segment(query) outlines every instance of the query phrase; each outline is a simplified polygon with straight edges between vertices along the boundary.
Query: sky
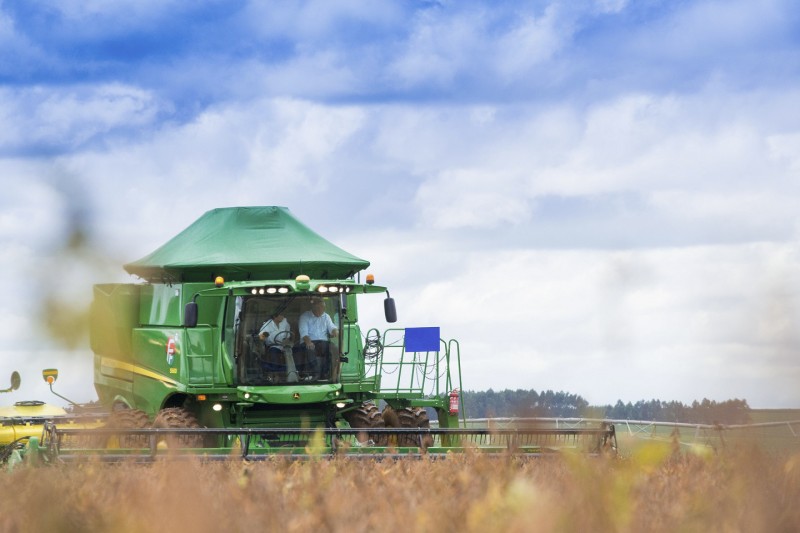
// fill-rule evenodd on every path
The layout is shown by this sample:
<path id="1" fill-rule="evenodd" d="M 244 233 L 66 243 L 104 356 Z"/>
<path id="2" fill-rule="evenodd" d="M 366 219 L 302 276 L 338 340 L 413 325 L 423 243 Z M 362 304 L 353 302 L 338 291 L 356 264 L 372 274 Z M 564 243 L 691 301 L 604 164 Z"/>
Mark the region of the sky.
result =
<path id="1" fill-rule="evenodd" d="M 0 306 L 0 389 L 11 370 L 20 370 L 23 386 L 12 398 L 53 400 L 39 374 L 49 366 L 62 371 L 55 389 L 79 402 L 94 399 L 91 353 L 79 320 L 95 282 L 137 282 L 120 267 L 151 252 L 212 208 L 279 204 L 338 246 L 371 262 L 370 270 L 398 302 L 399 326 L 440 326 L 443 336 L 460 341 L 464 389 L 561 390 L 581 395 L 592 405 L 652 399 L 671 401 L 746 399 L 752 408 L 800 407 L 800 13 L 791 0 L 401 1 L 310 0 L 285 2 L 142 0 L 2 0 L 0 12 L 0 270 L 5 281 Z M 370 326 L 385 327 L 377 301 L 364 307 Z"/>

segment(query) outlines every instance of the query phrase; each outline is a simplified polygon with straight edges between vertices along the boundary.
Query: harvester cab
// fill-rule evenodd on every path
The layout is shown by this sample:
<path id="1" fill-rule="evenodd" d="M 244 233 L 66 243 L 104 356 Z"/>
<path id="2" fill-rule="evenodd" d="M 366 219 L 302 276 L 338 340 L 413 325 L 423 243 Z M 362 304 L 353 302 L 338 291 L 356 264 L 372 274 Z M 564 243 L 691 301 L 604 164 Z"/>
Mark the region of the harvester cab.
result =
<path id="1" fill-rule="evenodd" d="M 167 364 L 172 368 L 189 366 L 185 380 L 200 385 L 181 391 L 162 390 L 162 399 L 150 408 L 178 408 L 188 412 L 184 415 L 207 427 L 284 427 L 317 426 L 333 428 L 344 422 L 348 412 L 370 399 L 375 400 L 379 382 L 374 375 L 368 376 L 362 333 L 358 324 L 358 295 L 386 293 L 384 308 L 387 321 L 397 321 L 396 308 L 385 287 L 360 283 L 355 279 L 318 279 L 301 273 L 293 279 L 246 281 L 226 281 L 221 275 L 215 278 L 213 285 L 195 284 L 183 309 L 183 335 L 176 331 L 166 340 Z M 211 335 L 207 344 L 219 346 L 218 357 L 212 357 L 211 374 L 193 375 L 192 360 L 200 355 L 193 351 L 190 339 L 207 333 Z M 220 371 L 216 376 L 212 371 L 215 365 Z M 107 381 L 101 374 L 100 383 Z"/>
<path id="2" fill-rule="evenodd" d="M 203 303 L 225 308 L 225 314 L 233 318 L 227 328 L 231 333 L 226 340 L 227 353 L 233 357 L 232 385 L 254 387 L 295 384 L 306 385 L 341 382 L 343 364 L 346 370 L 353 354 L 355 366 L 361 353 L 360 331 L 355 328 L 356 308 L 355 296 L 359 293 L 385 291 L 383 287 L 363 286 L 352 280 L 340 280 L 333 283 L 328 280 L 311 280 L 307 275 L 300 275 L 295 279 L 264 287 L 262 283 L 233 283 L 227 286 L 222 278 L 216 279 L 215 288 L 199 292 L 186 304 L 184 326 L 190 328 L 198 328 L 197 317 Z M 387 321 L 396 321 L 394 301 L 387 297 L 385 305 Z M 222 302 L 213 302 L 213 297 L 222 298 Z"/>

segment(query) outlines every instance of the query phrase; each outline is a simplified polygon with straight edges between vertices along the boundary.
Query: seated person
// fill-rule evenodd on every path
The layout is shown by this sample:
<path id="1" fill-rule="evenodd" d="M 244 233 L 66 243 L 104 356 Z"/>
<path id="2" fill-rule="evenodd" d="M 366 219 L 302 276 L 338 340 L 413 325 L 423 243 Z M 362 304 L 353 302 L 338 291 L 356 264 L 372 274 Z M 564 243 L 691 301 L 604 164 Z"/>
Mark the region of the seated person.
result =
<path id="1" fill-rule="evenodd" d="M 310 355 L 310 359 L 305 363 L 318 373 L 320 379 L 326 379 L 330 378 L 331 362 L 331 356 L 339 357 L 338 348 L 329 339 L 338 336 L 338 330 L 330 317 L 325 311 L 325 302 L 320 298 L 311 300 L 311 309 L 303 313 L 299 318 L 298 326 L 302 344 Z"/>
<path id="2" fill-rule="evenodd" d="M 277 312 L 270 317 L 261 327 L 258 334 L 259 339 L 263 342 L 267 350 L 264 362 L 265 370 L 272 371 L 284 370 L 286 366 L 283 344 L 291 341 L 290 325 L 281 312 Z"/>

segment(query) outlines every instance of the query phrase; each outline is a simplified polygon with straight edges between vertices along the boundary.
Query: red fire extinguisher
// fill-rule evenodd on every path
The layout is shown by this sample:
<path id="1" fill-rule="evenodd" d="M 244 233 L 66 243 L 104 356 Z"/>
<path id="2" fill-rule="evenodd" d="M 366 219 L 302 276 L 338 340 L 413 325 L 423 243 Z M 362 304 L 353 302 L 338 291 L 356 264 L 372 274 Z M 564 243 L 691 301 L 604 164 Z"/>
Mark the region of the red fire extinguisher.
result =
<path id="1" fill-rule="evenodd" d="M 458 415 L 459 395 L 459 389 L 453 389 L 449 395 L 449 415 Z"/>

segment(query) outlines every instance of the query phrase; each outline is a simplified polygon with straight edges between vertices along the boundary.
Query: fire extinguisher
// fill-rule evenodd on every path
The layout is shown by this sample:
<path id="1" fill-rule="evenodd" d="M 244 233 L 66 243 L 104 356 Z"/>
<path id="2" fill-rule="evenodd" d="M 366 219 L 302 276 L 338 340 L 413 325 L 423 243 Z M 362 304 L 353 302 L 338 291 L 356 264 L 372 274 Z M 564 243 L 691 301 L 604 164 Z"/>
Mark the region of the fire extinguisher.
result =
<path id="1" fill-rule="evenodd" d="M 449 415 L 458 415 L 459 395 L 459 389 L 453 389 L 449 395 Z"/>

